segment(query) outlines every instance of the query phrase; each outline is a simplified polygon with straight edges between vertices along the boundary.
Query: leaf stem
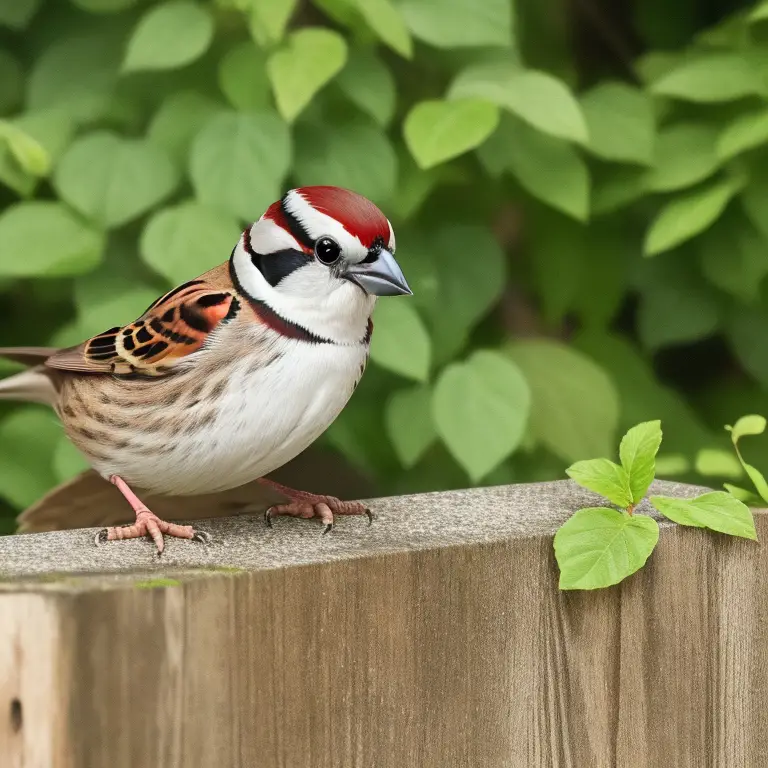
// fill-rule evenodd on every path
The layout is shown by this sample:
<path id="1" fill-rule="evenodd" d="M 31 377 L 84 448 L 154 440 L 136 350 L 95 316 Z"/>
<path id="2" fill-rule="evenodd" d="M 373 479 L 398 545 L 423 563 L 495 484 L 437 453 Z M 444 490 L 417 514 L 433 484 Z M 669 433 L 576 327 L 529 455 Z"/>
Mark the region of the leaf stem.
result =
<path id="1" fill-rule="evenodd" d="M 635 509 L 636 504 L 630 504 L 626 509 L 628 515 L 632 516 Z"/>

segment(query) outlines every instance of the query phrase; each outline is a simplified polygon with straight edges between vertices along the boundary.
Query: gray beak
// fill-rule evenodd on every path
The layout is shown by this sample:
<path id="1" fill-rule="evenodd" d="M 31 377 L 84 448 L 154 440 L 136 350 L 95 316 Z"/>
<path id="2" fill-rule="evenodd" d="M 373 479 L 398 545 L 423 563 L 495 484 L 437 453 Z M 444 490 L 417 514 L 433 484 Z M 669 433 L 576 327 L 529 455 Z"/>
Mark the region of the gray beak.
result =
<path id="1" fill-rule="evenodd" d="M 380 296 L 413 295 L 402 272 L 393 255 L 387 250 L 382 248 L 374 261 L 350 265 L 343 276 L 358 285 L 369 294 Z"/>

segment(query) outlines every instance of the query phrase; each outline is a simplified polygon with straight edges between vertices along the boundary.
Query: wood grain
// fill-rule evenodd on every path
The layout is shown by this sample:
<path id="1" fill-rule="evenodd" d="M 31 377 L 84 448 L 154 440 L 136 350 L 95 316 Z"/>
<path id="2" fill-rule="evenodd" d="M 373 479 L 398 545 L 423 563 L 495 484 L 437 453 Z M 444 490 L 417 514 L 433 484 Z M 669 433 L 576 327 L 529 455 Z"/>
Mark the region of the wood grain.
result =
<path id="1" fill-rule="evenodd" d="M 29 768 L 155 768 L 526 768 L 656 768 L 735 768 L 765 766 L 768 753 L 768 560 L 765 545 L 668 525 L 647 567 L 616 588 L 593 593 L 559 593 L 550 533 L 538 532 L 428 546 L 379 544 L 379 551 L 351 550 L 348 557 L 188 577 L 179 570 L 180 586 L 147 590 L 95 575 L 73 584 L 23 582 L 0 593 L 0 708 L 0 755 L 11 754 L 10 766 Z M 455 495 L 429 497 L 447 526 L 456 513 Z M 23 702 L 24 722 L 21 730 L 12 728 L 9 706 L 14 697 Z M 756 514 L 760 540 L 768 540 L 768 512 Z"/>

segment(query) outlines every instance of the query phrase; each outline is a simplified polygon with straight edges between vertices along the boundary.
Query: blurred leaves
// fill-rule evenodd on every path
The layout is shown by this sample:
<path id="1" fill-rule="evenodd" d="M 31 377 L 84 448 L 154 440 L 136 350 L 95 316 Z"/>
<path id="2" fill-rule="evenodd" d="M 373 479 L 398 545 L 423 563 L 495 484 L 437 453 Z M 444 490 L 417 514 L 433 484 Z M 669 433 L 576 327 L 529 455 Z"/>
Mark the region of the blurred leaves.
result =
<path id="1" fill-rule="evenodd" d="M 516 342 L 509 347 L 509 354 L 523 372 L 531 392 L 531 427 L 534 438 L 542 443 L 553 453 L 569 463 L 587 456 L 610 453 L 618 427 L 619 398 L 612 382 L 602 369 L 585 356 L 563 344 L 547 340 Z"/>
<path id="2" fill-rule="evenodd" d="M 172 69 L 189 64 L 201 56 L 211 43 L 214 31 L 213 20 L 208 10 L 203 5 L 185 0 L 170 0 L 148 10 L 140 20 L 130 38 L 122 66 L 123 72 Z"/>
<path id="3" fill-rule="evenodd" d="M 451 101 L 430 101 L 422 102 L 414 107 L 407 117 L 404 126 L 405 140 L 413 156 L 421 168 L 428 168 L 461 154 L 480 145 L 496 128 L 499 118 L 498 111 L 493 105 L 479 99 L 460 99 Z"/>
<path id="4" fill-rule="evenodd" d="M 586 142 L 588 137 L 586 122 L 579 103 L 562 82 L 546 73 L 530 70 L 523 70 L 505 63 L 492 62 L 473 66 L 461 72 L 451 86 L 452 98 L 473 97 L 484 98 L 506 109 L 533 127 L 556 137 L 579 142 Z"/>
<path id="5" fill-rule="evenodd" d="M 194 202 L 186 202 L 178 206 L 160 211 L 151 218 L 141 238 L 141 255 L 145 262 L 170 283 L 184 282 L 202 273 L 211 267 L 212 254 L 226 253 L 231 250 L 239 235 L 238 223 L 232 217 Z"/>
<path id="6" fill-rule="evenodd" d="M 455 48 L 467 46 L 509 46 L 512 41 L 512 4 L 504 0 L 484 0 L 482 6 L 478 6 L 475 0 L 442 0 L 438 2 L 431 0 L 398 0 L 397 4 L 409 29 L 415 36 L 429 44 L 441 48 Z"/>
<path id="7" fill-rule="evenodd" d="M 436 383 L 432 404 L 433 419 L 438 432 L 453 455 L 466 470 L 472 480 L 476 482 L 493 469 L 520 444 L 528 420 L 531 394 L 528 385 L 519 368 L 507 358 L 495 352 L 479 351 L 465 362 L 453 363 L 446 367 Z"/>
<path id="8" fill-rule="evenodd" d="M 243 113 L 225 112 L 215 115 L 206 123 L 193 142 L 190 158 L 190 177 L 198 199 L 203 203 L 244 220 L 253 219 L 253 209 L 264 211 L 274 200 L 279 198 L 283 180 L 289 169 L 291 158 L 290 136 L 287 127 L 273 111 Z"/>
<path id="9" fill-rule="evenodd" d="M 333 184 L 353 189 L 376 201 L 394 225 L 399 260 L 415 296 L 378 302 L 369 367 L 349 405 L 323 441 L 377 481 L 382 492 L 558 477 L 568 464 L 609 453 L 618 429 L 662 418 L 666 439 L 658 474 L 686 479 L 740 480 L 721 423 L 768 403 L 768 83 L 763 2 L 701 31 L 693 2 L 671 15 L 662 3 L 643 0 L 624 19 L 610 45 L 595 44 L 595 22 L 557 0 L 534 6 L 499 0 L 244 0 L 69 0 L 0 2 L 0 289 L 9 317 L 0 330 L 3 344 L 70 343 L 136 317 L 162 292 L 225 261 L 242 230 L 291 185 Z M 7 405 L 0 423 L 24 450 L 0 464 L 0 496 L 20 508 L 84 466 L 49 413 Z M 608 520 L 625 537 L 625 520 Z"/>
<path id="10" fill-rule="evenodd" d="M 61 198 L 85 216 L 105 228 L 121 226 L 156 206 L 173 192 L 179 181 L 176 170 L 164 151 L 150 142 L 141 140 L 128 140 L 104 131 L 87 135 L 73 143 L 61 159 L 53 182 Z"/>
<path id="11" fill-rule="evenodd" d="M 652 101 L 647 94 L 636 88 L 617 82 L 607 82 L 596 86 L 584 95 L 581 105 L 587 124 L 589 150 L 597 156 L 610 161 L 635 163 L 649 165 L 653 159 L 655 136 L 655 120 Z"/>
<path id="12" fill-rule="evenodd" d="M 282 47 L 271 55 L 267 63 L 267 69 L 274 92 L 278 110 L 285 120 L 291 122 L 301 113 L 316 93 L 334 77 L 344 66 L 347 56 L 347 45 L 343 37 L 337 33 L 326 29 L 316 28 L 305 28 L 292 33 Z"/>
<path id="13" fill-rule="evenodd" d="M 80 274 L 93 269 L 102 258 L 103 236 L 62 204 L 51 202 L 36 201 L 19 203 L 6 209 L 0 216 L 0 262 L 3 276 L 59 276 Z M 39 236 L 40 232 L 46 233 L 43 241 Z"/>
<path id="14" fill-rule="evenodd" d="M 430 340 L 427 330 L 411 303 L 402 300 L 398 302 L 380 302 L 374 314 L 375 333 L 371 342 L 370 355 L 372 360 L 379 365 L 403 376 L 420 381 L 426 381 L 430 365 Z"/>

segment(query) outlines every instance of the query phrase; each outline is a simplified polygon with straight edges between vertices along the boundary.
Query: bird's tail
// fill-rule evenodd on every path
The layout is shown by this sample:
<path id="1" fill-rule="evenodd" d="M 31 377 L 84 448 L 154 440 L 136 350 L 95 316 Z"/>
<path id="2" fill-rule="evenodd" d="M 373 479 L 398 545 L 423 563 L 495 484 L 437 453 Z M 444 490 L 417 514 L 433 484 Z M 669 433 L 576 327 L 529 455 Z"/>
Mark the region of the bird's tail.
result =
<path id="1" fill-rule="evenodd" d="M 45 367 L 45 360 L 57 350 L 56 348 L 32 347 L 17 347 L 15 348 L 0 348 L 0 357 L 28 366 L 28 369 L 0 380 L 0 399 L 43 403 L 52 406 L 56 399 L 56 388 L 51 375 L 51 370 Z"/>

